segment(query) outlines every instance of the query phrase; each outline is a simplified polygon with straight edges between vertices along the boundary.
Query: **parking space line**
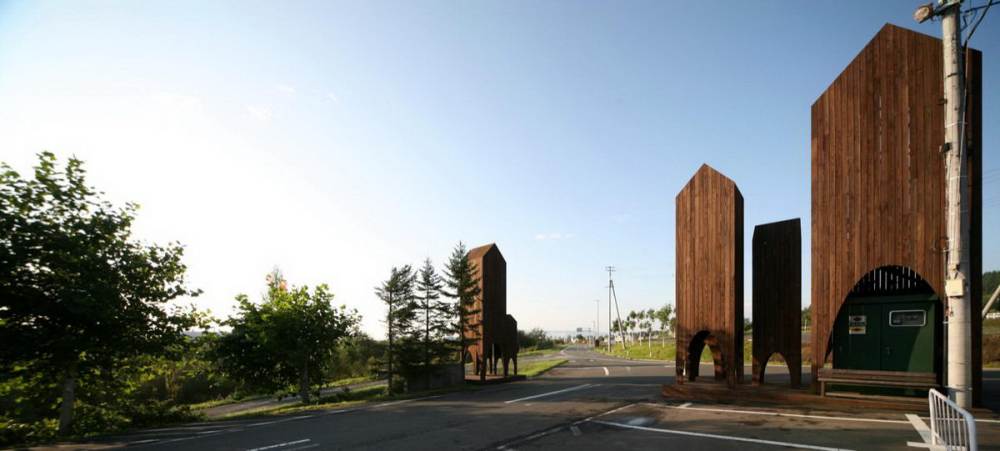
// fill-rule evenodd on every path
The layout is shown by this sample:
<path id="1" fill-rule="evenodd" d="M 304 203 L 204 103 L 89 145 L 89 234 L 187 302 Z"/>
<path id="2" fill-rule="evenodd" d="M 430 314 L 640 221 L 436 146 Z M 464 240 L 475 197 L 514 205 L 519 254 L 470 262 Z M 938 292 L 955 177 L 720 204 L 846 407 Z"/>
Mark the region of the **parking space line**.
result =
<path id="1" fill-rule="evenodd" d="M 590 420 L 594 423 L 615 427 L 670 434 L 706 438 L 770 445 L 804 449 L 820 450 L 827 451 L 840 451 L 840 448 L 834 448 L 803 444 L 749 438 L 741 437 L 676 430 L 649 427 L 632 425 L 600 420 Z"/>
<path id="2" fill-rule="evenodd" d="M 505 404 L 509 404 L 521 401 L 532 399 L 540 398 L 554 395 L 588 388 L 599 385 L 600 384 L 584 384 L 560 390 L 540 394 L 516 399 L 507 401 L 505 401 Z"/>
<path id="3" fill-rule="evenodd" d="M 606 376 L 610 376 L 609 371 L 607 367 L 602 367 L 604 371 L 605 375 Z"/>

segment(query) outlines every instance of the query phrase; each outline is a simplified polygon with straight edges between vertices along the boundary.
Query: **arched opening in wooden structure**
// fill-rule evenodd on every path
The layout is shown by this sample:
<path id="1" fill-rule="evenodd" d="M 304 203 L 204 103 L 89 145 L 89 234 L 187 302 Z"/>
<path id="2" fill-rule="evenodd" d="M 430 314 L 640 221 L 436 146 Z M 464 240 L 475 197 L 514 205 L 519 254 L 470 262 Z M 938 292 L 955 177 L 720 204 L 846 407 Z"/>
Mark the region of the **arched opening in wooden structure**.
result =
<path id="1" fill-rule="evenodd" d="M 687 380 L 694 382 L 699 375 L 702 352 L 707 345 L 711 353 L 714 365 L 715 380 L 725 380 L 725 375 L 723 355 L 718 339 L 707 330 L 702 330 L 695 334 L 690 341 L 687 358 Z"/>
<path id="2" fill-rule="evenodd" d="M 797 367 L 801 367 L 801 362 L 795 362 L 791 361 L 781 352 L 776 351 L 769 354 L 762 362 L 758 362 L 760 370 L 759 371 L 759 379 L 754 382 L 757 384 L 765 384 L 765 376 L 768 362 L 776 355 L 780 356 L 781 360 L 788 368 L 789 374 L 792 375 Z M 793 387 L 797 387 L 799 382 L 797 379 L 792 384 Z"/>
<path id="3" fill-rule="evenodd" d="M 843 301 L 827 339 L 824 362 L 838 369 L 935 373 L 940 381 L 943 343 L 941 298 L 921 275 L 906 266 L 888 265 L 876 268 L 866 273 L 856 282 Z"/>

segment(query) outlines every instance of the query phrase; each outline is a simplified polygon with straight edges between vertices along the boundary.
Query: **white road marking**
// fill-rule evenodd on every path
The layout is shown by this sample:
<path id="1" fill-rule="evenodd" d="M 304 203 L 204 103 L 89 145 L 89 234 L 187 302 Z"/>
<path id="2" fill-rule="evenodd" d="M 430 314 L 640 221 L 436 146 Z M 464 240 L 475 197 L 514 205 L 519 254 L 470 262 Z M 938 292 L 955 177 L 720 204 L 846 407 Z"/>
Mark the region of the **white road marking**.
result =
<path id="1" fill-rule="evenodd" d="M 636 403 L 631 403 L 603 412 L 573 423 L 573 425 L 577 425 L 582 423 L 587 422 L 599 417 L 617 412 L 632 406 L 636 405 Z"/>
<path id="2" fill-rule="evenodd" d="M 155 442 L 159 440 L 160 439 L 145 439 L 147 440 L 142 440 L 131 442 L 128 444 L 131 445 L 142 444 Z"/>
<path id="3" fill-rule="evenodd" d="M 431 396 L 419 398 L 408 399 L 390 402 L 374 405 L 369 408 L 377 408 L 384 407 L 406 403 L 417 401 L 430 399 L 442 397 L 444 395 L 437 395 L 435 396 Z"/>
<path id="4" fill-rule="evenodd" d="M 216 429 L 218 430 L 213 430 L 196 432 L 196 434 L 211 434 L 221 432 L 225 430 L 223 429 Z"/>
<path id="5" fill-rule="evenodd" d="M 794 443 L 731 436 L 676 430 L 631 425 L 599 420 L 591 420 L 592 422 L 604 425 L 623 428 L 678 435 L 690 436 L 753 443 L 779 446 L 803 449 L 807 449 L 829 451 L 840 451 L 841 449 Z"/>
<path id="6" fill-rule="evenodd" d="M 610 376 L 609 371 L 607 367 L 602 367 L 604 371 L 605 375 L 606 376 Z"/>
<path id="7" fill-rule="evenodd" d="M 687 405 L 675 406 L 647 403 L 649 405 L 674 409 L 680 409 L 702 411 L 724 413 L 733 413 L 753 415 L 818 419 L 840 421 L 866 422 L 879 423 L 904 424 L 909 424 L 909 421 L 867 418 L 849 417 L 839 417 L 816 415 L 785 413 L 779 412 L 759 411 L 730 409 L 695 407 L 691 407 L 689 402 Z"/>
<path id="8" fill-rule="evenodd" d="M 578 426 L 574 425 L 570 427 L 570 429 L 573 435 L 574 436 L 578 437 L 582 435 L 582 433 Z"/>
<path id="9" fill-rule="evenodd" d="M 280 443 L 266 446 L 249 449 L 246 451 L 260 451 L 277 448 L 300 444 L 310 442 L 312 439 L 302 439 L 300 440 Z"/>
<path id="10" fill-rule="evenodd" d="M 536 395 L 505 401 L 505 404 L 508 404 L 526 400 L 540 398 L 568 392 L 578 390 L 584 389 L 599 385 L 600 384 L 584 384 L 582 385 L 576 386 L 551 392 L 544 393 Z"/>
<path id="11" fill-rule="evenodd" d="M 559 431 L 563 429 L 563 426 L 559 426 L 554 428 L 534 434 L 530 436 L 501 445 L 496 448 L 499 450 L 514 450 L 510 446 L 516 443 L 521 443 L 528 442 Z"/>

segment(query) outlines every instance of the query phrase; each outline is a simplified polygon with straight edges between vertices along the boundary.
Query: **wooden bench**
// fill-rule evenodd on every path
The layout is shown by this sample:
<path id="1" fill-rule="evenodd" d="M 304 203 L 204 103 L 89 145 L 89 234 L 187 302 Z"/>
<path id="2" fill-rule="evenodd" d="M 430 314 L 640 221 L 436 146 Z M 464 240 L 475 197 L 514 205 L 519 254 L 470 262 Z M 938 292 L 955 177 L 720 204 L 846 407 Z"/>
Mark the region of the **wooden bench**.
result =
<path id="1" fill-rule="evenodd" d="M 821 368 L 817 378 L 820 384 L 820 396 L 826 396 L 826 384 L 861 385 L 921 389 L 939 388 L 936 373 L 901 372 Z"/>

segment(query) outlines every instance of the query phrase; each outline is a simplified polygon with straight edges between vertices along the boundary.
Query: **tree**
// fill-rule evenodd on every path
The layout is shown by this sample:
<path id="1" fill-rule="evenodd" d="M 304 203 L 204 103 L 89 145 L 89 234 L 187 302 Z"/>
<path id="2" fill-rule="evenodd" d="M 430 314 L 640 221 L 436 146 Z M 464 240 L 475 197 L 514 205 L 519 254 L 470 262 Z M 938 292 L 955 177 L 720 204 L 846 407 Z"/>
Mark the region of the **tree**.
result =
<path id="1" fill-rule="evenodd" d="M 102 193 L 87 185 L 82 161 L 71 157 L 61 172 L 51 152 L 40 153 L 33 180 L 25 179 L 5 163 L 0 163 L 0 344 L 0 372 L 12 375 L 35 373 L 56 379 L 60 391 L 59 434 L 71 433 L 78 382 L 109 373 L 134 356 L 156 354 L 183 340 L 183 332 L 194 323 L 189 314 L 178 309 L 166 309 L 171 300 L 200 293 L 186 287 L 182 245 L 174 243 L 163 246 L 136 241 L 130 232 L 139 205 L 129 202 L 120 208 L 101 198 Z M 51 390 L 47 384 L 39 389 Z"/>
<path id="2" fill-rule="evenodd" d="M 661 334 L 664 347 L 665 345 L 665 334 L 663 334 L 664 330 L 671 330 L 671 318 L 673 314 L 673 306 L 670 304 L 666 304 L 656 311 L 656 317 L 659 322 Z"/>
<path id="3" fill-rule="evenodd" d="M 801 314 L 801 323 L 803 328 L 807 328 L 811 327 L 811 305 L 802 309 Z"/>
<path id="4" fill-rule="evenodd" d="M 459 242 L 456 246 L 445 267 L 443 280 L 446 288 L 442 292 L 445 296 L 455 299 L 456 315 L 456 324 L 460 345 L 458 362 L 464 362 L 464 354 L 469 340 L 478 338 L 479 312 L 476 306 L 476 302 L 480 295 L 478 269 L 468 259 L 468 251 L 463 243 Z M 485 377 L 485 364 L 481 374 Z"/>
<path id="5" fill-rule="evenodd" d="M 652 333 L 653 329 L 654 321 L 656 317 L 656 313 L 654 309 L 651 308 L 646 311 L 645 316 L 645 327 L 647 334 L 647 343 L 650 350 L 650 357 L 652 354 L 651 347 Z"/>
<path id="6" fill-rule="evenodd" d="M 424 326 L 423 346 L 424 352 L 424 367 L 430 366 L 436 362 L 447 362 L 454 356 L 458 341 L 454 339 L 458 332 L 455 319 L 456 310 L 453 304 L 441 298 L 443 283 L 440 276 L 436 272 L 428 258 L 418 273 L 417 285 L 416 289 L 418 305 L 423 314 Z"/>
<path id="7" fill-rule="evenodd" d="M 267 278 L 267 290 L 260 304 L 252 303 L 244 293 L 236 297 L 239 304 L 237 313 L 221 323 L 231 328 L 231 332 L 220 337 L 213 354 L 223 371 L 249 388 L 274 393 L 297 384 L 299 399 L 304 403 L 310 403 L 311 388 L 325 381 L 325 374 L 334 360 L 340 340 L 355 333 L 360 317 L 355 311 L 348 311 L 345 306 L 332 307 L 333 295 L 325 284 L 318 285 L 311 293 L 306 286 L 299 287 L 289 286 L 277 268 Z"/>
<path id="8" fill-rule="evenodd" d="M 411 354 L 408 349 L 412 343 L 410 339 L 414 330 L 413 323 L 416 318 L 416 308 L 414 288 L 415 276 L 410 265 L 405 265 L 400 268 L 395 267 L 391 269 L 390 277 L 380 286 L 376 288 L 376 295 L 387 305 L 387 315 L 385 321 L 387 329 L 388 346 L 385 359 L 387 365 L 388 393 L 392 394 L 394 390 L 394 376 L 402 371 L 403 367 L 408 365 Z"/>

